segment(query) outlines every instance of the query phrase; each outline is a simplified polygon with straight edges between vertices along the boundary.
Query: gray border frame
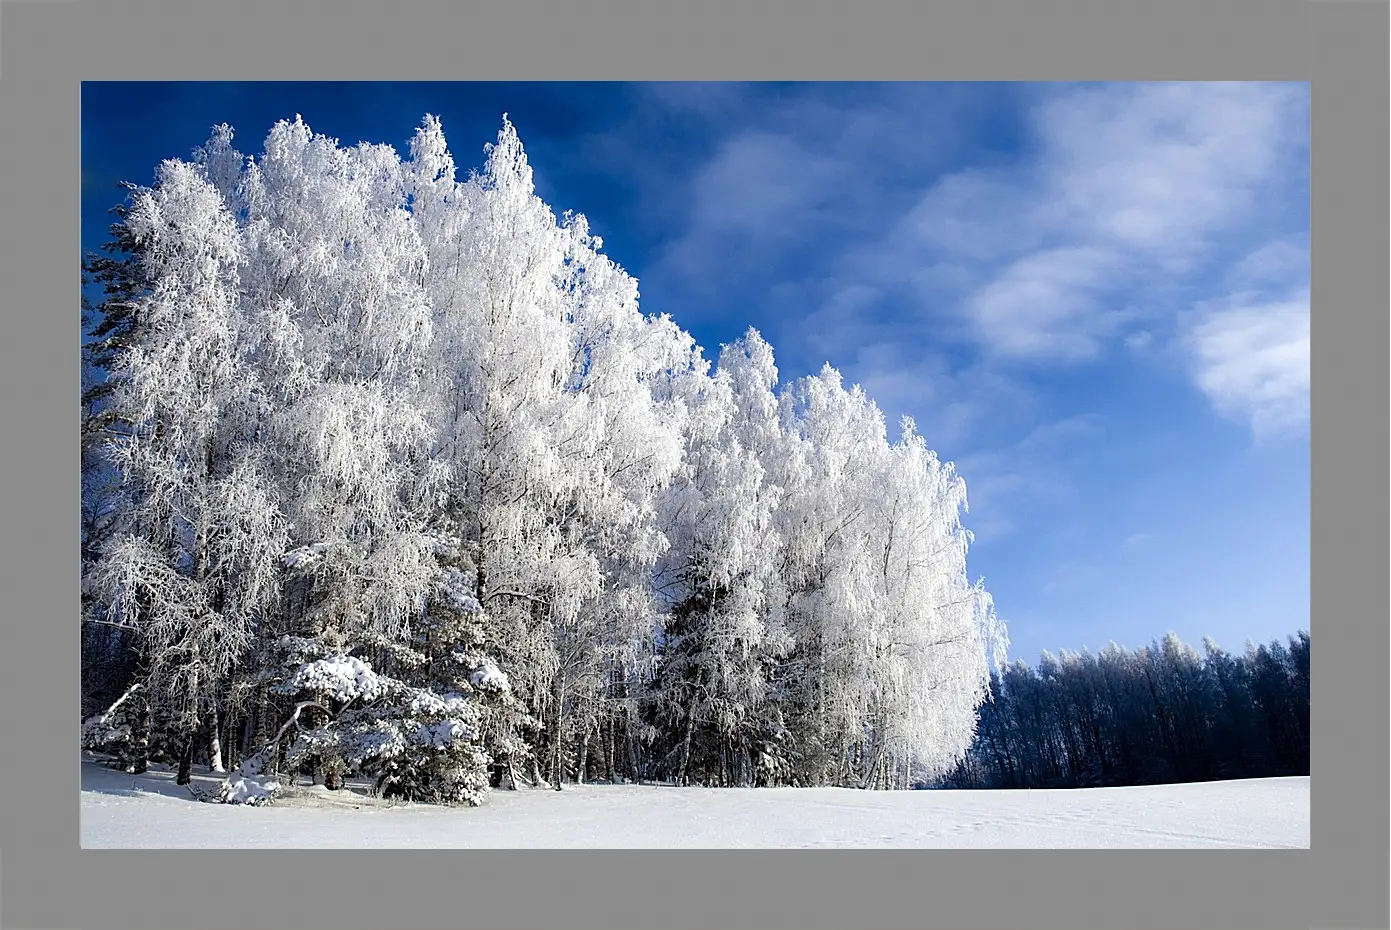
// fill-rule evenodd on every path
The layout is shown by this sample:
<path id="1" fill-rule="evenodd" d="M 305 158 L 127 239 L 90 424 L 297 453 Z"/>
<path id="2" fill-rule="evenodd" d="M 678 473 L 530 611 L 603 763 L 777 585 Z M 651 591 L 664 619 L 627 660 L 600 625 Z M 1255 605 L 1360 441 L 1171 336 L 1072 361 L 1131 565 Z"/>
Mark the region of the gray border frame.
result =
<path id="1" fill-rule="evenodd" d="M 0 373 L 9 454 L 5 457 L 4 572 L 0 778 L 0 922 L 14 928 L 428 927 L 760 927 L 1387 927 L 1387 575 L 1387 172 L 1387 6 L 1383 3 L 1280 0 L 1132 5 L 1082 0 L 987 1 L 919 9 L 867 0 L 835 6 L 775 0 L 741 4 L 739 15 L 708 3 L 610 2 L 601 9 L 518 0 L 484 6 L 402 0 L 366 6 L 335 0 L 207 2 L 11 2 L 0 30 L 0 267 L 8 329 Z M 80 79 L 250 79 L 882 78 L 913 79 L 1279 79 L 1312 81 L 1313 142 L 1313 592 L 1321 650 L 1314 686 L 1316 782 L 1311 850 L 1294 852 L 1050 852 L 602 853 L 106 852 L 79 850 L 73 729 L 76 697 L 77 329 L 78 112 Z M 231 874 L 257 888 L 251 909 L 235 909 Z M 430 903 L 415 892 L 444 887 L 454 895 Z M 528 35 L 526 46 L 496 39 Z"/>

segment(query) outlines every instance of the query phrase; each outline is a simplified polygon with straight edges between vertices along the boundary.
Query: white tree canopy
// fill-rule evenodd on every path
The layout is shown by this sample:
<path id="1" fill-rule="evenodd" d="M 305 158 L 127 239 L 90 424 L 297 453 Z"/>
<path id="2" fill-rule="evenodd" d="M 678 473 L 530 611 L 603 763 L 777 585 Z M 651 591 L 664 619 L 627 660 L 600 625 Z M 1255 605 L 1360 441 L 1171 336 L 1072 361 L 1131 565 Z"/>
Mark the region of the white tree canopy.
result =
<path id="1" fill-rule="evenodd" d="M 438 797 L 479 797 L 481 758 L 506 767 L 543 758 L 555 783 L 588 766 L 591 741 L 610 770 L 722 782 L 895 784 L 900 767 L 940 773 L 964 754 L 1004 640 L 987 592 L 966 573 L 965 484 L 908 422 L 891 444 L 879 408 L 828 365 L 817 375 L 781 384 L 772 347 L 753 329 L 719 351 L 715 366 L 673 319 L 641 312 L 637 281 L 609 257 L 583 215 L 556 215 L 536 194 L 532 166 L 507 118 L 481 169 L 461 177 L 438 118 L 426 116 L 403 158 L 388 145 L 343 146 L 296 119 L 275 124 L 254 158 L 233 149 L 231 128 L 219 126 L 190 162 L 165 162 L 152 189 L 137 191 L 127 219 L 153 289 L 139 302 L 137 337 L 120 355 L 115 406 L 130 428 L 109 450 L 124 481 L 120 528 L 93 564 L 89 587 L 153 649 L 152 692 L 192 728 L 203 708 L 287 719 L 265 729 L 253 776 L 272 750 L 330 765 L 378 766 L 385 784 Z M 287 751 L 279 744 L 286 728 L 303 731 Z"/>

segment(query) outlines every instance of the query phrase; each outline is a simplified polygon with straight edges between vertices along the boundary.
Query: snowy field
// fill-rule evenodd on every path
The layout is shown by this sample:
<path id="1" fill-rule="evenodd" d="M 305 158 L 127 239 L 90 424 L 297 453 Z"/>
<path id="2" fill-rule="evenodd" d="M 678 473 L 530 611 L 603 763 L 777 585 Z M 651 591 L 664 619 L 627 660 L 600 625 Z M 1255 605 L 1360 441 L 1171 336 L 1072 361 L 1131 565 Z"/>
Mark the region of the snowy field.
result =
<path id="1" fill-rule="evenodd" d="M 1079 848 L 1309 848 L 1309 777 L 1278 778 L 1181 785 L 1079 790 L 866 792 L 847 789 L 713 789 L 626 785 L 566 786 L 564 790 L 494 791 L 480 808 L 442 808 L 419 805 L 389 806 L 354 792 L 297 789 L 294 797 L 264 808 L 200 803 L 165 770 L 138 777 L 113 771 L 86 757 L 82 760 L 81 841 L 82 848 Z M 215 786 L 216 778 L 199 772 L 194 785 L 202 792 Z"/>

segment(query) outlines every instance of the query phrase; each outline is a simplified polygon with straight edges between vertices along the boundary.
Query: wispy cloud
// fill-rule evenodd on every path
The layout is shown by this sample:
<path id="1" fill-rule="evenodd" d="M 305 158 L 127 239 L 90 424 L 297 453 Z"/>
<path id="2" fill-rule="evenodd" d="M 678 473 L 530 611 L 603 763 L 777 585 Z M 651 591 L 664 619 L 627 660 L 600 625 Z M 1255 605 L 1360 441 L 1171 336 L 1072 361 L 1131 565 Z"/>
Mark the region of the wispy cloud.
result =
<path id="1" fill-rule="evenodd" d="M 1035 110 L 1034 119 L 1044 150 L 1041 179 L 1060 225 L 1086 236 L 1122 244 L 1166 260 L 1190 258 L 1207 246 L 1212 237 L 1240 222 L 1255 205 L 1260 189 L 1284 168 L 1291 144 L 1307 129 L 1307 92 L 1297 85 L 1237 83 L 1164 83 L 1092 87 L 1054 95 Z"/>
<path id="2" fill-rule="evenodd" d="M 1074 361 L 1093 357 L 1101 351 L 1101 342 L 1134 314 L 1131 310 L 1109 308 L 1103 303 L 1109 284 L 1120 273 L 1123 259 L 1114 251 L 1098 246 L 1069 246 L 1034 252 L 1006 267 L 1000 275 L 969 298 L 966 307 L 981 340 L 1000 356 L 1018 358 L 1047 358 L 1064 361 Z"/>
<path id="3" fill-rule="evenodd" d="M 1260 243 L 1257 247 L 1232 265 L 1228 275 L 1228 283 L 1234 290 L 1267 292 L 1296 289 L 1308 283 L 1310 257 L 1307 233 L 1282 237 Z"/>
<path id="4" fill-rule="evenodd" d="M 1094 414 L 1082 414 L 1050 422 L 1033 428 L 1021 439 L 1005 447 L 969 455 L 958 461 L 958 468 L 966 478 L 973 519 L 972 525 L 977 537 L 987 541 L 1001 538 L 1016 532 L 1018 513 L 1031 502 L 1064 500 L 1076 494 L 1075 463 L 1085 445 L 1105 437 L 1105 425 L 1102 418 Z"/>
<path id="5" fill-rule="evenodd" d="M 1265 240 L 1230 265 L 1218 295 L 1199 302 L 1183 316 L 1182 346 L 1195 381 L 1221 415 L 1247 425 L 1258 439 L 1301 433 L 1308 425 L 1310 406 L 1310 326 L 1309 243 L 1307 233 Z"/>
<path id="6" fill-rule="evenodd" d="M 797 299 L 809 304 L 780 346 L 828 358 L 865 384 L 919 383 L 934 398 L 962 390 L 947 401 L 959 411 L 974 407 L 963 372 L 1001 369 L 1024 386 L 1031 380 L 1021 363 L 1074 364 L 1104 357 L 1116 348 L 1186 351 L 1196 344 L 1181 324 L 1184 308 L 1228 294 L 1231 279 L 1307 281 L 1307 259 L 1289 239 L 1265 237 L 1300 228 L 1299 189 L 1307 167 L 1307 86 L 1281 84 L 1138 84 L 1049 88 L 1028 98 L 1019 153 L 981 158 L 906 186 L 859 151 L 819 150 L 783 142 L 780 180 L 765 197 L 747 197 L 748 216 L 766 215 L 766 196 L 805 207 L 783 211 L 773 227 L 790 242 L 858 208 L 877 225 L 836 255 L 804 251 L 816 284 L 795 289 Z M 921 360 L 861 349 L 894 339 L 934 344 L 955 362 L 930 372 L 936 384 L 923 382 Z M 853 177 L 859 203 L 834 199 Z M 751 176 L 766 175 L 770 161 L 756 162 Z"/>
<path id="7" fill-rule="evenodd" d="M 843 362 L 893 423 L 905 414 L 914 417 L 919 433 L 938 450 L 961 450 L 971 444 L 971 437 L 985 420 L 1008 429 L 1029 429 L 1038 421 L 1038 398 L 1028 385 L 989 365 L 958 366 L 948 352 L 914 345 L 900 339 L 861 346 L 840 355 Z"/>
<path id="8" fill-rule="evenodd" d="M 1299 86 L 1252 84 L 1144 84 L 1059 89 L 1047 92 L 1027 114 L 1033 140 L 1028 155 L 1015 163 L 986 170 L 972 167 L 938 180 L 905 215 L 878 249 L 895 257 L 894 265 L 880 267 L 908 295 L 919 289 L 922 268 L 947 265 L 969 270 L 959 280 L 977 279 L 956 295 L 937 293 L 918 312 L 938 316 L 945 306 L 969 318 L 981 351 L 1011 359 L 1074 362 L 1096 357 L 1132 321 L 1161 318 L 1174 284 L 1192 286 L 1229 252 L 1231 240 L 1246 237 L 1262 206 L 1261 192 L 1284 181 L 1286 169 L 1297 162 L 1307 130 L 1307 94 Z"/>
<path id="9" fill-rule="evenodd" d="M 694 125 L 708 132 L 705 161 L 660 192 L 677 221 L 678 233 L 667 239 L 646 274 L 685 293 L 705 294 L 712 276 L 727 279 L 733 275 L 769 290 L 795 281 L 795 306 L 804 314 L 834 295 L 835 248 L 876 238 L 913 197 L 914 191 L 945 166 L 948 154 L 964 145 L 973 93 L 965 88 L 878 83 L 765 85 L 654 84 L 645 86 L 637 118 L 647 131 L 689 132 Z M 810 278 L 820 282 L 816 290 L 805 291 Z"/>
<path id="10" fill-rule="evenodd" d="M 663 217 L 676 227 L 643 271 L 646 289 L 682 297 L 707 318 L 724 313 L 756 324 L 774 341 L 784 373 L 798 375 L 829 361 L 867 388 L 889 414 L 912 413 L 931 441 L 949 445 L 970 485 L 977 531 L 1008 530 L 1014 511 L 1034 496 L 1056 493 L 1060 452 L 1029 435 L 1039 416 L 1067 420 L 1071 411 L 1037 401 L 1043 380 L 1062 367 L 1099 362 L 1122 350 L 1141 365 L 1177 365 L 1222 413 L 1262 433 L 1286 428 L 1306 413 L 1307 303 L 1290 297 L 1308 287 L 1307 226 L 1308 86 L 1295 84 L 1153 84 L 978 87 L 919 85 L 652 85 L 648 122 L 680 131 L 696 124 L 709 134 L 702 162 L 668 181 L 661 194 Z M 744 304 L 724 308 L 700 303 L 715 292 Z"/>
<path id="11" fill-rule="evenodd" d="M 664 253 L 665 270 L 690 283 L 709 280 L 715 254 L 724 270 L 794 247 L 816 233 L 816 217 L 845 167 L 841 162 L 804 150 L 793 137 L 761 130 L 751 130 L 725 140 L 713 158 L 691 181 L 691 210 L 685 232 Z"/>
<path id="12" fill-rule="evenodd" d="M 1310 300 L 1307 290 L 1279 302 L 1247 302 L 1236 300 L 1209 313 L 1193 329 L 1191 334 L 1197 381 L 1220 412 L 1227 416 L 1248 422 L 1258 438 L 1305 428 L 1309 417 Z"/>

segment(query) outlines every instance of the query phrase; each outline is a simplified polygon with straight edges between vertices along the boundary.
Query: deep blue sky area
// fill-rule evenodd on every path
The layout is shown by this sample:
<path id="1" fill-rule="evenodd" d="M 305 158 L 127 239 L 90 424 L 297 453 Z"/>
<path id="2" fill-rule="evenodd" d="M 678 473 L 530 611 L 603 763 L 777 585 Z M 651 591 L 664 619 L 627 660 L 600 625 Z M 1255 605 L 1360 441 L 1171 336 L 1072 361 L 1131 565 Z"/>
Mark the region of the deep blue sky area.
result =
<path id="1" fill-rule="evenodd" d="M 160 159 L 188 157 L 218 122 L 233 125 L 238 149 L 255 155 L 272 123 L 300 114 L 313 130 L 339 139 L 393 144 L 402 154 L 425 113 L 438 115 L 460 168 L 480 167 L 506 112 L 519 131 L 542 197 L 554 210 L 584 213 L 610 256 L 639 278 L 643 310 L 672 315 L 712 356 L 752 325 L 773 344 L 784 380 L 812 373 L 827 361 L 870 392 L 891 420 L 911 414 L 933 448 L 965 476 L 970 496 L 971 573 L 984 577 L 1013 641 L 1011 657 L 1035 662 L 1043 649 L 1143 645 L 1171 630 L 1196 646 L 1208 633 L 1230 651 L 1309 628 L 1309 85 L 1305 84 L 688 84 L 85 83 L 83 87 L 82 245 L 100 246 L 123 180 L 149 184 Z"/>

